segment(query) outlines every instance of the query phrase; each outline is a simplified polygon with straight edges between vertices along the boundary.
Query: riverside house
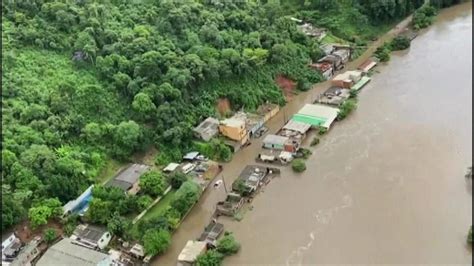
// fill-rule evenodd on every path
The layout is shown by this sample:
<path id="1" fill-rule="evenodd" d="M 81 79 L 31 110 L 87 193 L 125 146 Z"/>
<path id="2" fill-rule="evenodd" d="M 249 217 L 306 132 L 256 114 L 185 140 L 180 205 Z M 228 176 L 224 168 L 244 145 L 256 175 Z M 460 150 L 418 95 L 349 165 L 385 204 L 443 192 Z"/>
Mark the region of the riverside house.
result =
<path id="1" fill-rule="evenodd" d="M 337 117 L 339 109 L 319 104 L 307 104 L 297 112 L 290 120 L 308 124 L 314 127 L 321 127 L 327 129 L 329 129 L 331 125 Z"/>

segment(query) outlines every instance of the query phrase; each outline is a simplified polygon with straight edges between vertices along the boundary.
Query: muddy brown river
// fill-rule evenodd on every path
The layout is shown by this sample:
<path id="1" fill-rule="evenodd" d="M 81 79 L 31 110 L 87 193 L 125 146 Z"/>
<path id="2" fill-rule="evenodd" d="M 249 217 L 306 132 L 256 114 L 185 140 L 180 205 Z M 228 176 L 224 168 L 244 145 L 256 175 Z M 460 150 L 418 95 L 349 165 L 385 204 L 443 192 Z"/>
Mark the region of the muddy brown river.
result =
<path id="1" fill-rule="evenodd" d="M 345 120 L 337 123 L 313 150 L 313 154 L 307 161 L 307 171 L 296 175 L 289 167 L 283 168 L 281 177 L 274 179 L 252 203 L 253 209 L 247 212 L 241 222 L 219 217 L 226 230 L 232 231 L 243 246 L 239 253 L 225 259 L 224 265 L 390 264 L 472 264 L 472 251 L 465 241 L 472 214 L 472 185 L 464 177 L 467 168 L 472 163 L 472 4 L 471 2 L 441 11 L 435 24 L 417 37 L 407 51 L 393 53 L 389 64 L 376 67 L 378 72 L 360 94 L 358 109 Z M 154 260 L 153 265 L 176 265 L 176 259 L 187 240 L 197 238 L 209 220 L 216 202 L 225 198 L 224 190 L 210 188 L 194 208 L 174 235 L 171 248 L 163 255 Z M 229 186 L 245 165 L 253 163 L 262 141 L 257 140 L 236 155 L 231 163 L 225 165 L 223 175 Z M 320 84 L 312 91 L 298 95 L 269 124 L 270 131 L 275 132 L 289 116 L 315 97 L 328 84 Z"/>

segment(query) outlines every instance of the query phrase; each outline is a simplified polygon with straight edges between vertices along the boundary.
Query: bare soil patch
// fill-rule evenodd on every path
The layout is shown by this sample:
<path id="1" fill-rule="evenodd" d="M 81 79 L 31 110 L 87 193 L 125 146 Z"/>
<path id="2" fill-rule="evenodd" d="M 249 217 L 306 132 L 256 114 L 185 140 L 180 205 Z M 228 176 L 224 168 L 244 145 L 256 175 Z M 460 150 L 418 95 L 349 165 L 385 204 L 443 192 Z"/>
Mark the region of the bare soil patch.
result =
<path id="1" fill-rule="evenodd" d="M 287 102 L 291 101 L 292 98 L 295 94 L 296 86 L 296 82 L 280 74 L 280 75 L 277 76 L 275 81 L 277 84 L 282 90 L 285 98 Z"/>

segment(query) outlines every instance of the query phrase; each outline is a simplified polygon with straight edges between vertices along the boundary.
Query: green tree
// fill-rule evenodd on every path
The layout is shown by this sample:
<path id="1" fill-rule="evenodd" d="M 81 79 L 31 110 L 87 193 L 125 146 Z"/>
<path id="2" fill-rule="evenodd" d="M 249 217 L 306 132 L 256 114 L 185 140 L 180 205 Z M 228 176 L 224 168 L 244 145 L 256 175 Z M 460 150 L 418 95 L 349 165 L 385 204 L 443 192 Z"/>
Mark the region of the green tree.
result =
<path id="1" fill-rule="evenodd" d="M 146 210 L 145 209 L 150 206 L 153 201 L 153 200 L 150 196 L 146 195 L 143 195 L 138 197 L 137 202 L 140 211 Z"/>
<path id="2" fill-rule="evenodd" d="M 235 239 L 232 233 L 226 232 L 224 236 L 219 240 L 218 240 L 216 248 L 217 251 L 225 256 L 236 254 L 239 250 L 240 249 L 240 245 Z"/>
<path id="3" fill-rule="evenodd" d="M 188 180 L 187 175 L 181 172 L 176 172 L 172 174 L 170 178 L 170 184 L 173 189 L 179 189 L 182 184 Z"/>
<path id="4" fill-rule="evenodd" d="M 176 192 L 170 205 L 174 208 L 179 212 L 181 216 L 187 213 L 187 212 L 198 200 L 201 193 L 201 189 L 199 185 L 192 181 L 185 181 L 181 186 Z"/>
<path id="5" fill-rule="evenodd" d="M 209 250 L 203 254 L 198 256 L 196 260 L 196 265 L 199 266 L 218 266 L 222 265 L 222 261 L 224 256 L 218 252 L 214 250 Z"/>
<path id="6" fill-rule="evenodd" d="M 151 117 L 151 113 L 155 111 L 156 107 L 152 100 L 146 93 L 141 92 L 137 94 L 136 94 L 133 101 L 132 106 L 134 110 L 140 114 L 143 118 L 147 118 Z"/>
<path id="7" fill-rule="evenodd" d="M 116 145 L 115 154 L 120 157 L 125 157 L 135 151 L 140 147 L 142 136 L 142 132 L 140 126 L 136 122 L 132 121 L 122 122 L 116 127 L 114 134 L 114 140 Z"/>
<path id="8" fill-rule="evenodd" d="M 302 172 L 306 170 L 306 166 L 304 160 L 302 159 L 294 159 L 292 162 L 292 169 L 296 172 Z"/>
<path id="9" fill-rule="evenodd" d="M 344 119 L 353 111 L 357 108 L 357 102 L 353 99 L 349 99 L 342 104 L 338 113 L 337 120 L 339 121 Z"/>
<path id="10" fill-rule="evenodd" d="M 130 226 L 130 223 L 127 219 L 116 212 L 113 215 L 109 220 L 107 224 L 107 228 L 110 233 L 117 236 L 122 237 L 126 231 Z"/>
<path id="11" fill-rule="evenodd" d="M 162 254 L 168 248 L 171 243 L 171 236 L 169 232 L 165 230 L 148 229 L 143 237 L 143 241 L 145 253 L 148 255 L 155 256 L 153 255 Z"/>
<path id="12" fill-rule="evenodd" d="M 164 190 L 165 190 L 167 185 L 164 177 L 162 173 L 157 171 L 150 171 L 145 173 L 140 177 L 140 179 L 139 184 L 142 191 L 147 194 L 153 197 L 155 197 L 163 194 Z"/>
<path id="13" fill-rule="evenodd" d="M 397 36 L 391 41 L 390 46 L 391 50 L 393 51 L 404 50 L 410 47 L 410 41 L 407 37 L 403 36 Z"/>
<path id="14" fill-rule="evenodd" d="M 60 201 L 56 198 L 49 198 L 51 199 L 46 199 L 36 204 L 28 210 L 28 217 L 30 221 L 31 227 L 35 228 L 41 225 L 47 224 L 49 219 L 53 218 L 58 217 L 62 214 L 62 205 Z"/>

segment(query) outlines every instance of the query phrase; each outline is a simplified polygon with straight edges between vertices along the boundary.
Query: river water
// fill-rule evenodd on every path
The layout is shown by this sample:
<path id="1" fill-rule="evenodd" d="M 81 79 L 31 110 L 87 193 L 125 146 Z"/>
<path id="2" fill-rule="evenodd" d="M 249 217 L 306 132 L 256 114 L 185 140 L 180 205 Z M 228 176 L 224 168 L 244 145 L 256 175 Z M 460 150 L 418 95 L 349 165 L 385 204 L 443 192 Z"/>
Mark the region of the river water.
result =
<path id="1" fill-rule="evenodd" d="M 281 177 L 274 179 L 252 203 L 253 209 L 247 212 L 241 222 L 219 217 L 226 230 L 232 231 L 243 246 L 239 253 L 225 259 L 224 265 L 264 265 L 355 264 L 472 264 L 472 251 L 465 241 L 472 214 L 472 185 L 464 177 L 467 168 L 472 163 L 472 2 L 441 11 L 434 25 L 419 35 L 413 42 L 409 50 L 395 53 L 388 64 L 379 66 L 372 80 L 360 93 L 358 109 L 345 120 L 336 124 L 322 139 L 307 162 L 308 169 L 303 174 L 295 174 L 289 167 L 283 168 Z M 175 265 L 177 256 L 187 240 L 197 238 L 209 220 L 216 202 L 226 197 L 223 189 L 207 191 L 174 235 L 171 248 L 152 263 L 156 265 Z M 231 163 L 224 166 L 223 175 L 228 187 L 245 165 L 252 164 L 261 144 L 259 139 L 236 155 Z M 288 117 L 328 85 L 320 84 L 312 91 L 298 95 L 269 124 L 270 131 L 275 132 Z"/>

